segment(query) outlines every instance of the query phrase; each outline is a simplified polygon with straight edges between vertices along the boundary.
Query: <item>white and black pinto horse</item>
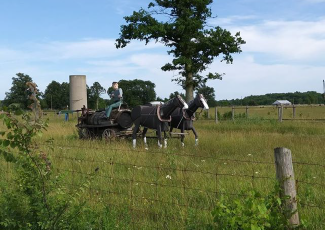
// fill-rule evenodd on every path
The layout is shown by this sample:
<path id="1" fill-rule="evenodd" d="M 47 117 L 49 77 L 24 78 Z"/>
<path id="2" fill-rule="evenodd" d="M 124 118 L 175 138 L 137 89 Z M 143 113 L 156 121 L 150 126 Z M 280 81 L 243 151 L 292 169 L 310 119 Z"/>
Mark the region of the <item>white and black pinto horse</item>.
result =
<path id="1" fill-rule="evenodd" d="M 182 109 L 177 109 L 173 112 L 171 116 L 172 118 L 170 124 L 170 133 L 172 133 L 173 128 L 180 129 L 183 134 L 185 130 L 192 130 L 195 136 L 195 145 L 198 145 L 198 136 L 196 131 L 193 125 L 194 115 L 194 114 L 198 108 L 209 109 L 209 107 L 206 100 L 202 94 L 197 94 L 197 96 L 193 100 L 188 103 L 188 109 L 180 110 Z M 181 141 L 183 147 L 184 145 L 184 139 L 185 135 L 181 134 Z"/>
<path id="2" fill-rule="evenodd" d="M 164 104 L 159 105 L 155 106 L 151 105 L 144 105 L 138 106 L 133 109 L 131 113 L 131 118 L 135 126 L 133 132 L 133 147 L 136 148 L 136 139 L 138 130 L 140 126 L 144 127 L 142 134 L 146 148 L 147 148 L 146 133 L 148 129 L 155 129 L 157 134 L 158 140 L 158 146 L 162 148 L 162 137 L 161 133 L 164 132 L 164 137 L 165 141 L 164 142 L 166 148 L 167 146 L 167 141 L 166 132 L 169 129 L 168 122 L 171 122 L 171 115 L 176 109 L 183 110 L 189 108 L 187 104 L 180 95 L 170 100 Z"/>

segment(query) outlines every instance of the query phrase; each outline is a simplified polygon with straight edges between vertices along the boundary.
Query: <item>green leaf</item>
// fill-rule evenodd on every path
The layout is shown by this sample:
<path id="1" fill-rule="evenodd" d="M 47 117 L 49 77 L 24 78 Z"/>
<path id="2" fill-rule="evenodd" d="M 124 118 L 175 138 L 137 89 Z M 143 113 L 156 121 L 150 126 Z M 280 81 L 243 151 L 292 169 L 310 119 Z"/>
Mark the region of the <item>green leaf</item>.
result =
<path id="1" fill-rule="evenodd" d="M 9 146 L 10 142 L 9 140 L 4 140 L 3 143 L 4 148 L 5 147 Z"/>

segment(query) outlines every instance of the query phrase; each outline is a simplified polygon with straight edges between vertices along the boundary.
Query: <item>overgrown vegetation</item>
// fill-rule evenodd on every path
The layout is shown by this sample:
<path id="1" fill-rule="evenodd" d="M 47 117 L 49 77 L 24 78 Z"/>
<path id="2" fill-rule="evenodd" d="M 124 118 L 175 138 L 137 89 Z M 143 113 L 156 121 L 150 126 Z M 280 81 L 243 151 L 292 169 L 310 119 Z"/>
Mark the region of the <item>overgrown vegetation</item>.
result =
<path id="1" fill-rule="evenodd" d="M 284 208 L 283 205 L 285 198 L 279 197 L 279 189 L 276 185 L 274 191 L 265 196 L 254 190 L 242 195 L 245 197 L 241 199 L 233 199 L 228 196 L 222 196 L 217 202 L 216 207 L 213 212 L 213 224 L 208 225 L 208 229 L 216 229 L 239 230 L 287 230 L 291 227 L 287 219 L 288 214 Z M 302 221 L 302 224 L 294 229 L 303 228 L 307 225 Z"/>
<path id="2" fill-rule="evenodd" d="M 55 166 L 53 166 L 51 160 L 46 152 L 42 151 L 34 140 L 37 136 L 41 137 L 43 132 L 48 127 L 48 123 L 41 119 L 42 113 L 39 102 L 36 97 L 38 92 L 34 83 L 27 83 L 31 94 L 30 98 L 34 103 L 30 106 L 32 114 L 23 114 L 21 119 L 9 114 L 0 114 L 0 118 L 6 127 L 6 131 L 1 131 L 0 148 L 0 154 L 4 159 L 13 169 L 11 174 L 7 174 L 7 180 L 1 180 L 0 187 L 0 229 L 89 229 L 99 227 L 101 223 L 97 220 L 102 220 L 95 211 L 91 210 L 87 204 L 87 193 L 91 180 L 94 175 L 90 174 L 86 181 L 81 185 L 71 190 L 64 185 L 65 175 L 54 173 Z M 92 219 L 86 217 L 92 215 Z M 104 210 L 107 215 L 109 212 Z"/>
<path id="3" fill-rule="evenodd" d="M 42 149 L 48 162 L 39 156 L 39 163 L 45 176 L 45 187 L 51 214 L 55 217 L 65 200 L 70 200 L 69 206 L 59 218 L 60 225 L 55 225 L 56 228 L 79 229 L 177 229 L 201 229 L 208 226 L 215 227 L 217 222 L 214 218 L 216 213 L 211 211 L 222 205 L 247 217 L 248 222 L 250 214 L 256 215 L 265 220 L 270 213 L 252 212 L 249 203 L 262 206 L 274 202 L 267 197 L 277 197 L 273 192 L 275 172 L 273 162 L 273 150 L 277 145 L 291 148 L 295 162 L 324 164 L 323 151 L 325 132 L 324 123 L 300 122 L 299 121 L 279 123 L 275 120 L 263 120 L 269 110 L 273 115 L 273 108 L 261 108 L 261 112 L 257 112 L 262 119 L 252 118 L 255 112 L 249 111 L 250 119 L 223 120 L 216 126 L 214 121 L 202 119 L 206 116 L 203 111 L 199 119 L 194 123 L 199 135 L 199 146 L 195 147 L 193 134 L 186 135 L 184 148 L 181 148 L 179 139 L 169 139 L 168 149 L 156 149 L 156 139 L 148 139 L 149 151 L 144 150 L 140 139 L 138 149 L 133 151 L 131 141 L 118 139 L 108 142 L 98 140 L 88 141 L 78 139 L 75 128 L 76 116 L 71 116 L 70 121 L 64 122 L 62 116 L 48 113 L 49 122 L 42 134 L 35 134 L 31 139 L 30 149 L 32 156 L 38 157 Z M 45 223 L 48 219 L 42 200 L 42 178 L 34 179 L 39 174 L 35 167 L 25 169 L 13 161 L 5 161 L 1 151 L 0 168 L 1 175 L 0 182 L 1 229 L 16 229 L 29 223 L 37 229 L 41 228 L 36 222 Z M 325 177 L 324 170 L 316 165 L 295 165 L 295 178 L 308 184 L 298 182 L 299 215 L 310 223 L 309 229 L 322 229 L 324 222 L 324 207 L 321 201 L 325 198 L 321 187 L 313 184 L 321 184 Z M 8 133 L 13 131 L 0 123 L 0 131 L 5 130 L 2 137 L 1 150 L 13 154 L 5 156 L 17 158 L 21 152 L 18 147 L 10 147 L 12 140 L 8 138 Z M 313 113 L 320 114 L 323 107 L 308 107 Z M 234 220 L 236 215 L 227 215 L 221 212 L 223 219 Z M 35 196 L 26 192 L 24 188 L 36 190 Z M 29 214 L 33 207 L 34 213 L 42 212 L 36 217 Z M 220 109 L 221 116 L 230 110 L 227 108 Z M 29 124 L 33 125 L 35 114 L 31 114 Z M 31 181 L 19 179 L 32 174 Z M 305 116 L 308 110 L 297 109 L 297 113 L 301 111 Z M 17 117 L 17 122 L 25 124 L 25 120 Z M 249 191 L 258 191 L 258 195 L 252 195 Z M 47 143 L 47 139 L 54 139 L 52 144 Z M 37 202 L 35 207 L 31 195 Z M 43 228 L 51 228 L 43 223 Z M 29 188 L 35 185 L 36 189 Z"/>

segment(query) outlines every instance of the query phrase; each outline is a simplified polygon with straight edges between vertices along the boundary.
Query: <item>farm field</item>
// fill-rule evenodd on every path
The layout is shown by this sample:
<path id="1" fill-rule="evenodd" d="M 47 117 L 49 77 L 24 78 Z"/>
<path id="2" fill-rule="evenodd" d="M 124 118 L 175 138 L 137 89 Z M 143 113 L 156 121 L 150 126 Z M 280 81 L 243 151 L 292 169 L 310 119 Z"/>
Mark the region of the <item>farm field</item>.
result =
<path id="1" fill-rule="evenodd" d="M 167 149 L 157 147 L 156 139 L 148 139 L 149 150 L 145 150 L 142 140 L 139 139 L 137 148 L 133 149 L 131 139 L 101 140 L 80 140 L 75 126 L 77 122 L 76 115 L 70 117 L 69 122 L 64 122 L 64 117 L 49 113 L 46 117 L 49 119 L 49 127 L 42 137 L 37 137 L 37 143 L 50 157 L 54 171 L 65 175 L 64 183 L 72 190 L 86 181 L 92 175 L 86 199 L 93 208 L 99 211 L 107 206 L 112 209 L 111 228 L 122 229 L 202 229 L 205 224 L 211 223 L 212 219 L 211 213 L 219 196 L 238 197 L 245 196 L 250 190 L 255 189 L 266 195 L 273 189 L 275 180 L 274 147 L 288 147 L 292 152 L 298 192 L 300 217 L 309 223 L 308 229 L 323 229 L 325 221 L 324 191 L 325 171 L 324 147 L 325 139 L 325 121 L 285 121 L 280 124 L 277 120 L 277 110 L 272 107 L 250 107 L 249 114 L 250 119 L 222 120 L 218 125 L 213 121 L 214 109 L 211 109 L 211 120 L 200 118 L 194 123 L 199 135 L 199 146 L 194 146 L 194 134 L 186 135 L 184 149 L 177 138 L 169 139 Z M 297 107 L 296 114 L 297 118 L 314 119 L 325 119 L 325 106 L 307 107 Z M 12 166 L 0 160 L 2 180 L 9 179 Z M 284 118 L 292 118 L 292 109 L 284 109 Z M 230 107 L 217 108 L 221 115 L 232 110 Z M 236 109 L 236 113 L 245 113 L 245 108 Z M 51 138 L 55 141 L 50 145 L 45 142 Z M 152 131 L 149 135 L 154 136 Z"/>

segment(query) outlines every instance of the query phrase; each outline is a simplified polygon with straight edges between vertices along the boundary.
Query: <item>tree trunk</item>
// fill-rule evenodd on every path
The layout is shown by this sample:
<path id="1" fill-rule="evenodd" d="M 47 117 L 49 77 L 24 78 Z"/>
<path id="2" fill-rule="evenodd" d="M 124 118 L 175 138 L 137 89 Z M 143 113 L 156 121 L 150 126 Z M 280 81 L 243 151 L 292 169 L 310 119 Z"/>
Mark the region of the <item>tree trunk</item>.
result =
<path id="1" fill-rule="evenodd" d="M 97 98 L 96 101 L 96 110 L 98 110 L 98 104 L 99 98 Z"/>
<path id="2" fill-rule="evenodd" d="M 193 93 L 194 89 L 193 84 L 193 73 L 189 72 L 187 75 L 185 84 L 186 86 L 186 101 L 187 103 L 191 101 L 192 99 L 193 101 Z"/>

